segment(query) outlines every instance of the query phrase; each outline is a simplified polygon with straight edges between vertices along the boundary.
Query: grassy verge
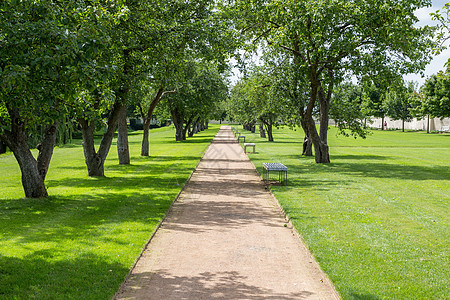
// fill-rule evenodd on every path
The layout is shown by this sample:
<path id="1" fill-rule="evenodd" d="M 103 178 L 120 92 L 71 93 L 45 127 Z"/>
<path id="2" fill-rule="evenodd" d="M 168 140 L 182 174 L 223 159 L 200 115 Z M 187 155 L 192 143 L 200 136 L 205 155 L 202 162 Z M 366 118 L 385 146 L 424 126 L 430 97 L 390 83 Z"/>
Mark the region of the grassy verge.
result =
<path id="1" fill-rule="evenodd" d="M 141 134 L 130 135 L 131 165 L 127 166 L 118 165 L 115 143 L 112 148 L 105 167 L 106 178 L 88 178 L 80 142 L 55 149 L 46 183 L 51 196 L 47 199 L 30 200 L 23 198 L 19 169 L 12 155 L 0 155 L 0 299 L 110 299 L 117 290 L 145 244 L 166 213 L 169 207 L 195 167 L 218 129 L 219 125 L 212 125 L 209 129 L 182 143 L 174 142 L 174 130 L 168 127 L 152 130 L 150 134 L 150 158 L 139 157 Z"/>
<path id="2" fill-rule="evenodd" d="M 450 282 L 449 273 L 450 160 L 450 135 L 415 132 L 376 131 L 365 140 L 337 136 L 333 127 L 329 134 L 331 164 L 316 164 L 313 157 L 301 157 L 302 132 L 285 129 L 275 130 L 275 143 L 269 143 L 255 134 L 245 133 L 248 142 L 256 142 L 257 154 L 248 154 L 261 174 L 263 162 L 283 162 L 289 169 L 289 182 L 287 186 L 275 186 L 271 189 L 324 270 L 329 276 L 344 299 L 448 299 Z"/>

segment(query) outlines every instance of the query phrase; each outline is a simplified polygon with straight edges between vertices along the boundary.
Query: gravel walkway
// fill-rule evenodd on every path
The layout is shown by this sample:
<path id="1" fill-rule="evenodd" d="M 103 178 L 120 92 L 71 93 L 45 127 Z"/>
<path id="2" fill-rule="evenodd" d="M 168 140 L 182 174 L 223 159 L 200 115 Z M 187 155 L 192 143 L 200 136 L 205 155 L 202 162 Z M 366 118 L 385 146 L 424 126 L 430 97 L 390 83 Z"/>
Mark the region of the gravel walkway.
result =
<path id="1" fill-rule="evenodd" d="M 311 255 L 291 228 L 290 224 L 285 228 L 286 221 L 271 193 L 266 191 L 260 177 L 236 140 L 229 126 L 222 126 L 190 179 L 164 221 L 150 242 L 127 279 L 116 295 L 115 299 L 339 299 L 337 294 Z"/>

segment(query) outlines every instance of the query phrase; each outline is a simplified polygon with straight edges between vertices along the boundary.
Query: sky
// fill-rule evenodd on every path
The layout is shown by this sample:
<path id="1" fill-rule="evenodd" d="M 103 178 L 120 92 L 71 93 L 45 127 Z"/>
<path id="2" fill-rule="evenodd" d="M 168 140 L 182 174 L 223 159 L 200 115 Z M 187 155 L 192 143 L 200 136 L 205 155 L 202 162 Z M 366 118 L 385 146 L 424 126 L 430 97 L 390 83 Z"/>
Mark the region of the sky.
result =
<path id="1" fill-rule="evenodd" d="M 447 49 L 443 50 L 439 56 L 433 56 L 433 58 L 427 66 L 424 71 L 424 78 L 419 74 L 409 74 L 404 76 L 404 79 L 408 81 L 413 81 L 417 82 L 419 87 L 422 86 L 426 79 L 428 77 L 444 69 L 444 65 L 450 57 L 450 40 L 446 42 Z M 430 7 L 420 9 L 416 11 L 416 15 L 420 21 L 416 25 L 421 27 L 427 25 L 434 25 L 437 23 L 431 19 L 430 13 L 443 8 L 444 4 L 450 0 L 432 0 L 432 6 Z M 237 68 L 233 68 L 232 72 L 235 73 L 229 78 L 233 84 L 237 81 L 240 76 L 240 72 Z"/>
<path id="2" fill-rule="evenodd" d="M 428 77 L 444 69 L 444 65 L 450 57 L 450 44 L 448 40 L 446 44 L 447 49 L 443 51 L 440 55 L 434 57 L 430 63 L 426 67 L 424 72 L 426 76 L 422 78 L 420 74 L 409 74 L 404 76 L 405 80 L 418 82 L 420 87 Z M 416 11 L 416 15 L 420 21 L 416 25 L 418 26 L 433 25 L 437 24 L 431 19 L 430 13 L 443 8 L 444 4 L 448 2 L 448 0 L 432 0 L 432 7 L 424 8 L 420 9 Z"/>

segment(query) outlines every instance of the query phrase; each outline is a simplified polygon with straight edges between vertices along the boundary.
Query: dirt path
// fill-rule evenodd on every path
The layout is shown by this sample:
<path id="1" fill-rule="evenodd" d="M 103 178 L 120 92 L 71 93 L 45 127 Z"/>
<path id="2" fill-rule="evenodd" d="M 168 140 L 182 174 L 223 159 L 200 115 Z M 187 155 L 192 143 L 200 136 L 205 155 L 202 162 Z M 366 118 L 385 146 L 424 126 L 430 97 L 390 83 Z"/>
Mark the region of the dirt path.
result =
<path id="1" fill-rule="evenodd" d="M 273 197 L 265 188 L 253 165 L 237 143 L 229 126 L 223 126 L 213 141 L 166 219 L 158 230 L 129 276 L 116 295 L 116 299 L 338 299 L 338 296 L 312 257 L 293 231 L 284 225 L 286 221 Z"/>

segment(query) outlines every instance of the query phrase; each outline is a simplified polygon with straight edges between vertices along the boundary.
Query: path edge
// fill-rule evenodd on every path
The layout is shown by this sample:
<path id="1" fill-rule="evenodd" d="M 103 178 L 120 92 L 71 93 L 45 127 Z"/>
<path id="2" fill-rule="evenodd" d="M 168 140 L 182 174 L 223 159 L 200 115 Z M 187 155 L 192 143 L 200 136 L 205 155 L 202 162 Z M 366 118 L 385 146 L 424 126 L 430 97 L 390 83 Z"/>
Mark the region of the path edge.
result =
<path id="1" fill-rule="evenodd" d="M 270 185 L 266 189 L 270 195 L 272 199 L 272 201 L 276 206 L 279 210 L 279 212 L 283 215 L 287 225 L 291 232 L 296 236 L 299 243 L 301 247 L 302 247 L 306 250 L 308 255 L 312 258 L 312 264 L 322 273 L 324 277 L 324 281 L 331 287 L 337 299 L 342 299 L 335 286 L 329 277 L 328 274 L 323 271 L 318 262 L 316 258 L 310 250 L 304 240 L 302 236 L 295 227 L 292 223 L 289 217 L 271 190 Z M 250 158 L 245 151 L 243 151 L 251 163 L 255 171 L 258 175 L 261 180 L 261 184 L 265 185 L 260 173 L 258 171 L 252 160 Z"/>
<path id="2" fill-rule="evenodd" d="M 120 286 L 111 299 L 117 299 L 118 294 L 121 292 L 123 286 L 127 282 L 140 259 L 141 259 L 144 253 L 148 246 L 154 238 L 156 234 L 161 227 L 164 222 L 169 216 L 176 202 L 178 202 L 179 198 L 181 194 L 185 189 L 188 183 L 194 174 L 197 170 L 198 166 L 203 159 L 208 149 L 212 143 L 215 135 L 209 144 L 204 151 L 203 154 L 194 169 L 191 173 L 183 186 L 175 198 L 170 205 L 165 215 L 152 233 L 150 237 L 142 249 L 139 255 L 136 259 L 129 271 L 123 280 Z M 220 127 L 219 130 L 220 132 Z"/>

